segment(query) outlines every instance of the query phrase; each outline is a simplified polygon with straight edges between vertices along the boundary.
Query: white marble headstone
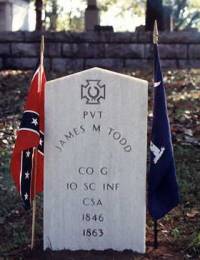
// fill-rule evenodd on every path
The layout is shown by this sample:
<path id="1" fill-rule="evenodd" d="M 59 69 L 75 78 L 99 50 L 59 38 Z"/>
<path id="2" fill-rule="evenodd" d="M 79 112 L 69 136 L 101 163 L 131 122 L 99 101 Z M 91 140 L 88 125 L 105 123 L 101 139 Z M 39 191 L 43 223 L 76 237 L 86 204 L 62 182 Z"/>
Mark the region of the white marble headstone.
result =
<path id="1" fill-rule="evenodd" d="M 73 250 L 103 250 L 107 249 L 120 250 L 129 249 L 139 252 L 145 252 L 146 199 L 146 157 L 147 135 L 147 82 L 136 78 L 98 68 L 93 68 L 88 70 L 48 82 L 46 88 L 45 111 L 45 170 L 44 199 L 44 249 L 49 248 L 56 250 L 68 249 Z"/>

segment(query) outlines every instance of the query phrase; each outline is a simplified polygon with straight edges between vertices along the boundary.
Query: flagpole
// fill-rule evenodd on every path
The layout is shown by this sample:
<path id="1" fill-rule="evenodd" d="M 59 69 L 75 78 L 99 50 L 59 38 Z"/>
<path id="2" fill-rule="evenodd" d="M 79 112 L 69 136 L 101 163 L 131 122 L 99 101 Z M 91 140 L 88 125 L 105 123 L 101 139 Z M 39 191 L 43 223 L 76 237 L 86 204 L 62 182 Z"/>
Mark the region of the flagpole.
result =
<path id="1" fill-rule="evenodd" d="M 157 224 L 157 220 L 154 220 L 154 249 L 157 249 L 158 247 L 158 231 Z"/>
<path id="2" fill-rule="evenodd" d="M 157 249 L 158 247 L 158 233 L 157 220 L 153 220 L 154 224 L 154 249 Z M 158 30 L 157 20 L 156 19 L 154 23 L 153 38 L 153 44 L 158 44 L 158 39 L 159 35 Z"/>
<path id="3" fill-rule="evenodd" d="M 158 40 L 159 36 L 158 29 L 157 21 L 156 19 L 154 23 L 153 38 L 153 42 L 154 44 L 158 44 Z"/>
<path id="4" fill-rule="evenodd" d="M 36 214 L 36 192 L 37 174 L 37 155 L 38 149 L 39 148 L 35 147 L 34 152 L 34 174 L 33 179 L 34 177 L 33 195 L 32 212 L 32 228 L 31 245 L 31 250 L 33 250 L 35 243 L 35 232 Z M 40 62 L 39 71 L 38 88 L 38 92 L 40 92 L 41 91 L 42 83 L 43 68 L 44 54 L 44 35 L 41 36 L 40 54 Z"/>
<path id="5" fill-rule="evenodd" d="M 31 246 L 31 250 L 33 250 L 35 243 L 35 231 L 36 215 L 36 187 L 35 189 L 36 185 L 36 181 L 37 167 L 37 148 L 35 148 L 34 151 L 34 177 L 33 175 L 34 179 L 34 183 L 33 194 L 34 192 L 33 197 L 34 195 L 32 206 L 32 229 Z"/>

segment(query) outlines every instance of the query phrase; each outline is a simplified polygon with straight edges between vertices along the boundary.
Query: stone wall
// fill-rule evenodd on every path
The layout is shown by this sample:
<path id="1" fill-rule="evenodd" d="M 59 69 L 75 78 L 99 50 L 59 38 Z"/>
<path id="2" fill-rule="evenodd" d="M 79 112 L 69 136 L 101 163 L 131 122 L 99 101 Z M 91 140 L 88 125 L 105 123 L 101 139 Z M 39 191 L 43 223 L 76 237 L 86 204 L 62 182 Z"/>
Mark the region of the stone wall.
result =
<path id="1" fill-rule="evenodd" d="M 47 70 L 52 70 L 58 72 L 64 72 L 67 70 L 72 70 L 76 71 L 85 69 L 90 67 L 97 66 L 115 70 L 126 70 L 145 69 L 152 68 L 152 38 L 150 33 L 145 33 L 141 32 L 135 33 L 115 33 L 109 32 L 105 33 L 85 32 L 81 33 L 59 32 L 45 32 L 45 66 Z M 9 69 L 34 69 L 39 59 L 39 48 L 40 34 L 35 32 L 0 32 L 0 70 Z M 200 33 L 194 32 L 173 32 L 171 33 L 161 33 L 159 43 L 160 56 L 162 61 L 162 67 L 168 69 L 181 68 L 200 68 Z"/>

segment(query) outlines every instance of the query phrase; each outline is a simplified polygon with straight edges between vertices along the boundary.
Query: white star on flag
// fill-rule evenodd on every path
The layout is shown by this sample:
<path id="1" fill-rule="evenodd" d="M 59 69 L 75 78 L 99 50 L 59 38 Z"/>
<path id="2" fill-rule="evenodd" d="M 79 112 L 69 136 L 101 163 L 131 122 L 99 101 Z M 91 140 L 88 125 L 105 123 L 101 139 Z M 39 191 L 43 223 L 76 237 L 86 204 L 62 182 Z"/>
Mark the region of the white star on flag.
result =
<path id="1" fill-rule="evenodd" d="M 24 196 L 25 200 L 28 200 L 28 194 L 26 192 Z"/>
<path id="2" fill-rule="evenodd" d="M 29 149 L 26 153 L 26 157 L 29 157 L 30 156 L 30 152 Z"/>
<path id="3" fill-rule="evenodd" d="M 43 142 L 43 141 L 44 140 L 40 139 L 39 143 L 42 147 Z"/>
<path id="4" fill-rule="evenodd" d="M 34 124 L 36 127 L 38 124 L 37 118 L 32 118 L 32 120 L 31 124 Z"/>
<path id="5" fill-rule="evenodd" d="M 29 174 L 28 170 L 25 174 L 25 179 L 29 179 L 30 172 Z"/>

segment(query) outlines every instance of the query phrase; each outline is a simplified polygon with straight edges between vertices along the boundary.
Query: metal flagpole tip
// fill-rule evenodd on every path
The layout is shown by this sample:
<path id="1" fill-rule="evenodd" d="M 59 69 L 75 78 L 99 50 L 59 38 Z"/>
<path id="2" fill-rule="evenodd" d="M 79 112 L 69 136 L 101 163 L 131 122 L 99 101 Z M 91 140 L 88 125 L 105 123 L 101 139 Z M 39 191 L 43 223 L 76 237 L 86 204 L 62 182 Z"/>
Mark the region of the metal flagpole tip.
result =
<path id="1" fill-rule="evenodd" d="M 154 44 L 158 44 L 158 39 L 159 35 L 158 30 L 157 20 L 156 19 L 154 23 L 153 38 L 153 42 Z"/>

